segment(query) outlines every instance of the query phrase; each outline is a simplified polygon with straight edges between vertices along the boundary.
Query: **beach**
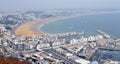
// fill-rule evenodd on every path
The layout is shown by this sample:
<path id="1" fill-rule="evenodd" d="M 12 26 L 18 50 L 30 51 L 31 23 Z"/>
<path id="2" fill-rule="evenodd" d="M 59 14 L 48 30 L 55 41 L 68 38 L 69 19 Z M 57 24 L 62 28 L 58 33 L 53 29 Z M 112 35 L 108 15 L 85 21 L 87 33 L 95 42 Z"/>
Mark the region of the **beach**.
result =
<path id="1" fill-rule="evenodd" d="M 36 27 L 41 24 L 46 23 L 44 22 L 49 22 L 53 21 L 51 22 L 56 21 L 62 19 L 66 19 L 80 16 L 91 15 L 100 14 L 104 14 L 111 13 L 109 12 L 105 13 L 107 12 L 103 12 L 101 13 L 96 13 L 82 14 L 78 14 L 66 16 L 59 16 L 55 17 L 47 18 L 38 19 L 33 21 L 29 21 L 25 23 L 22 24 L 15 29 L 14 32 L 16 36 L 21 36 L 19 37 L 23 36 L 26 37 L 39 36 L 44 36 L 46 34 L 48 33 L 45 33 L 45 31 L 38 30 Z M 111 12 L 113 13 L 119 13 L 117 12 Z M 50 28 L 50 30 L 51 30 L 51 29 Z"/>
<path id="2" fill-rule="evenodd" d="M 37 26 L 46 22 L 52 22 L 57 20 L 71 18 L 77 16 L 79 16 L 79 14 L 74 14 L 76 15 L 62 16 L 58 16 L 49 18 L 45 18 L 37 19 L 33 21 L 29 21 L 20 25 L 21 26 L 16 27 L 16 29 L 14 31 L 15 35 L 20 37 L 24 37 L 22 36 L 26 37 L 39 36 L 44 36 L 48 34 L 42 31 L 39 31 L 37 28 Z"/>
<path id="3" fill-rule="evenodd" d="M 52 19 L 53 18 L 47 18 L 45 19 L 39 19 L 32 21 L 24 23 L 19 26 L 15 29 L 15 35 L 21 37 L 22 36 L 27 37 L 38 36 L 42 36 L 46 34 L 40 31 L 37 31 L 36 28 L 37 25 Z"/>
<path id="4" fill-rule="evenodd" d="M 42 36 L 47 35 L 47 33 L 40 31 L 37 29 L 37 26 L 46 22 L 48 22 L 58 20 L 62 18 L 66 18 L 70 16 L 59 16 L 57 17 L 47 18 L 39 19 L 32 21 L 27 22 L 22 24 L 15 29 L 14 32 L 16 36 L 23 37 L 23 36 L 26 37 L 38 36 Z"/>

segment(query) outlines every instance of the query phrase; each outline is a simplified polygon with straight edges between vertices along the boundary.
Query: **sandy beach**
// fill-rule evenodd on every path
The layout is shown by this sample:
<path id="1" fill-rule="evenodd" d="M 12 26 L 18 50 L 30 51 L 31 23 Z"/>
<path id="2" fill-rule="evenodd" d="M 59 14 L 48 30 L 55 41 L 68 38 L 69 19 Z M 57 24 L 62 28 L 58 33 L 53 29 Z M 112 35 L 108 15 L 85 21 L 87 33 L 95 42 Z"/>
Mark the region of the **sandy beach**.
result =
<path id="1" fill-rule="evenodd" d="M 47 33 L 41 32 L 43 31 L 38 31 L 36 28 L 37 25 L 40 24 L 45 23 L 43 22 L 53 21 L 61 19 L 64 19 L 73 17 L 80 16 L 80 14 L 76 14 L 76 15 L 65 16 L 61 16 L 55 17 L 50 18 L 38 19 L 34 21 L 31 21 L 24 23 L 16 28 L 14 31 L 14 32 L 16 36 L 21 36 L 19 37 L 23 36 L 27 37 L 38 36 L 43 36 Z M 88 14 L 81 14 L 81 16 L 84 15 L 88 15 L 99 14 L 103 14 L 101 13 L 92 13 Z"/>
<path id="2" fill-rule="evenodd" d="M 22 36 L 26 37 L 39 36 L 43 36 L 47 33 L 41 32 L 43 31 L 38 31 L 36 28 L 37 25 L 40 24 L 45 23 L 43 22 L 53 21 L 61 18 L 65 18 L 67 16 L 58 16 L 60 17 L 47 18 L 42 19 L 38 19 L 34 21 L 31 21 L 24 23 L 16 28 L 14 31 L 15 35 L 21 37 Z"/>
<path id="3" fill-rule="evenodd" d="M 47 21 L 53 19 L 51 18 L 47 18 L 45 19 L 41 19 L 37 20 L 24 23 L 18 27 L 16 28 L 15 33 L 16 36 L 23 36 L 27 37 L 38 36 L 42 36 L 46 33 L 41 32 L 36 30 L 35 27 L 39 24 Z"/>

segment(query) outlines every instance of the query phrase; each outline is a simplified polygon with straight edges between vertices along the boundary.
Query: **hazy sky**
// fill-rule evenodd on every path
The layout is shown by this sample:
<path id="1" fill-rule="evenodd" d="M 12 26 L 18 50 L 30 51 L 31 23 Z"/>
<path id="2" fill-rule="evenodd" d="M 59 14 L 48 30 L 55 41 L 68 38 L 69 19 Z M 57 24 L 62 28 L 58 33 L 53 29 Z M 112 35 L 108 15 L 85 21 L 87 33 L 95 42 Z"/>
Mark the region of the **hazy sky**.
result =
<path id="1" fill-rule="evenodd" d="M 63 8 L 61 9 L 68 8 L 73 8 L 88 9 L 120 9 L 120 0 L 0 0 L 0 10 L 23 10 L 28 9 L 33 10 L 48 9 L 53 9 L 58 8 L 56 9 Z"/>

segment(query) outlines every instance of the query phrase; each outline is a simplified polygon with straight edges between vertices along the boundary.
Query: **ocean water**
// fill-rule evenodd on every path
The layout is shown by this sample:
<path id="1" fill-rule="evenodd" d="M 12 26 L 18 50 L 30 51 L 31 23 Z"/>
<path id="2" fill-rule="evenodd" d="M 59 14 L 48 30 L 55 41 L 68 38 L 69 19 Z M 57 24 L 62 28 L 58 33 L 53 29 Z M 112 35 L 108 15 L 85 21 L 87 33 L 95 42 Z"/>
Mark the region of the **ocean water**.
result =
<path id="1" fill-rule="evenodd" d="M 89 35 L 93 35 L 97 34 L 96 31 L 96 30 L 100 29 L 98 30 L 102 30 L 113 36 L 118 37 L 120 38 L 120 13 L 111 13 L 107 14 L 100 14 L 86 15 L 78 16 L 70 18 L 62 19 L 57 20 L 53 22 L 49 22 L 42 24 L 42 27 L 41 24 L 38 26 L 38 30 L 48 33 L 52 33 L 51 34 L 55 33 L 59 33 L 72 32 L 84 32 Z"/>

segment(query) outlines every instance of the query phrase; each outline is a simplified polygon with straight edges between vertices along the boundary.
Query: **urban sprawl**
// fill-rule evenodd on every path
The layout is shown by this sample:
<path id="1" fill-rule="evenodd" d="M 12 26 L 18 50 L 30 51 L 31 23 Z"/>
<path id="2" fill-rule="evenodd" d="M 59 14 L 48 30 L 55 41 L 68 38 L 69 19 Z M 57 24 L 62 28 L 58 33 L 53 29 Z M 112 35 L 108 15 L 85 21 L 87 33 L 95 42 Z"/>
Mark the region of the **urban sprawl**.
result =
<path id="1" fill-rule="evenodd" d="M 19 26 L 24 23 L 36 20 L 37 19 L 46 18 L 50 18 L 58 16 L 68 16 L 76 14 L 80 14 L 97 13 L 101 13 L 104 11 L 98 11 L 100 12 L 94 11 L 89 11 L 71 10 L 54 10 L 36 11 L 32 11 L 26 10 L 28 11 L 23 11 L 5 12 L 0 12 L 0 54 L 1 56 L 10 57 L 15 57 L 26 60 L 32 63 L 33 64 L 119 64 L 120 60 L 120 39 L 116 38 L 115 38 L 111 36 L 105 32 L 101 30 L 97 30 L 95 31 L 99 34 L 92 36 L 84 36 L 87 34 L 84 32 L 72 32 L 53 34 L 47 34 L 43 36 L 35 36 L 33 35 L 32 37 L 20 36 L 15 35 L 14 30 Z"/>

